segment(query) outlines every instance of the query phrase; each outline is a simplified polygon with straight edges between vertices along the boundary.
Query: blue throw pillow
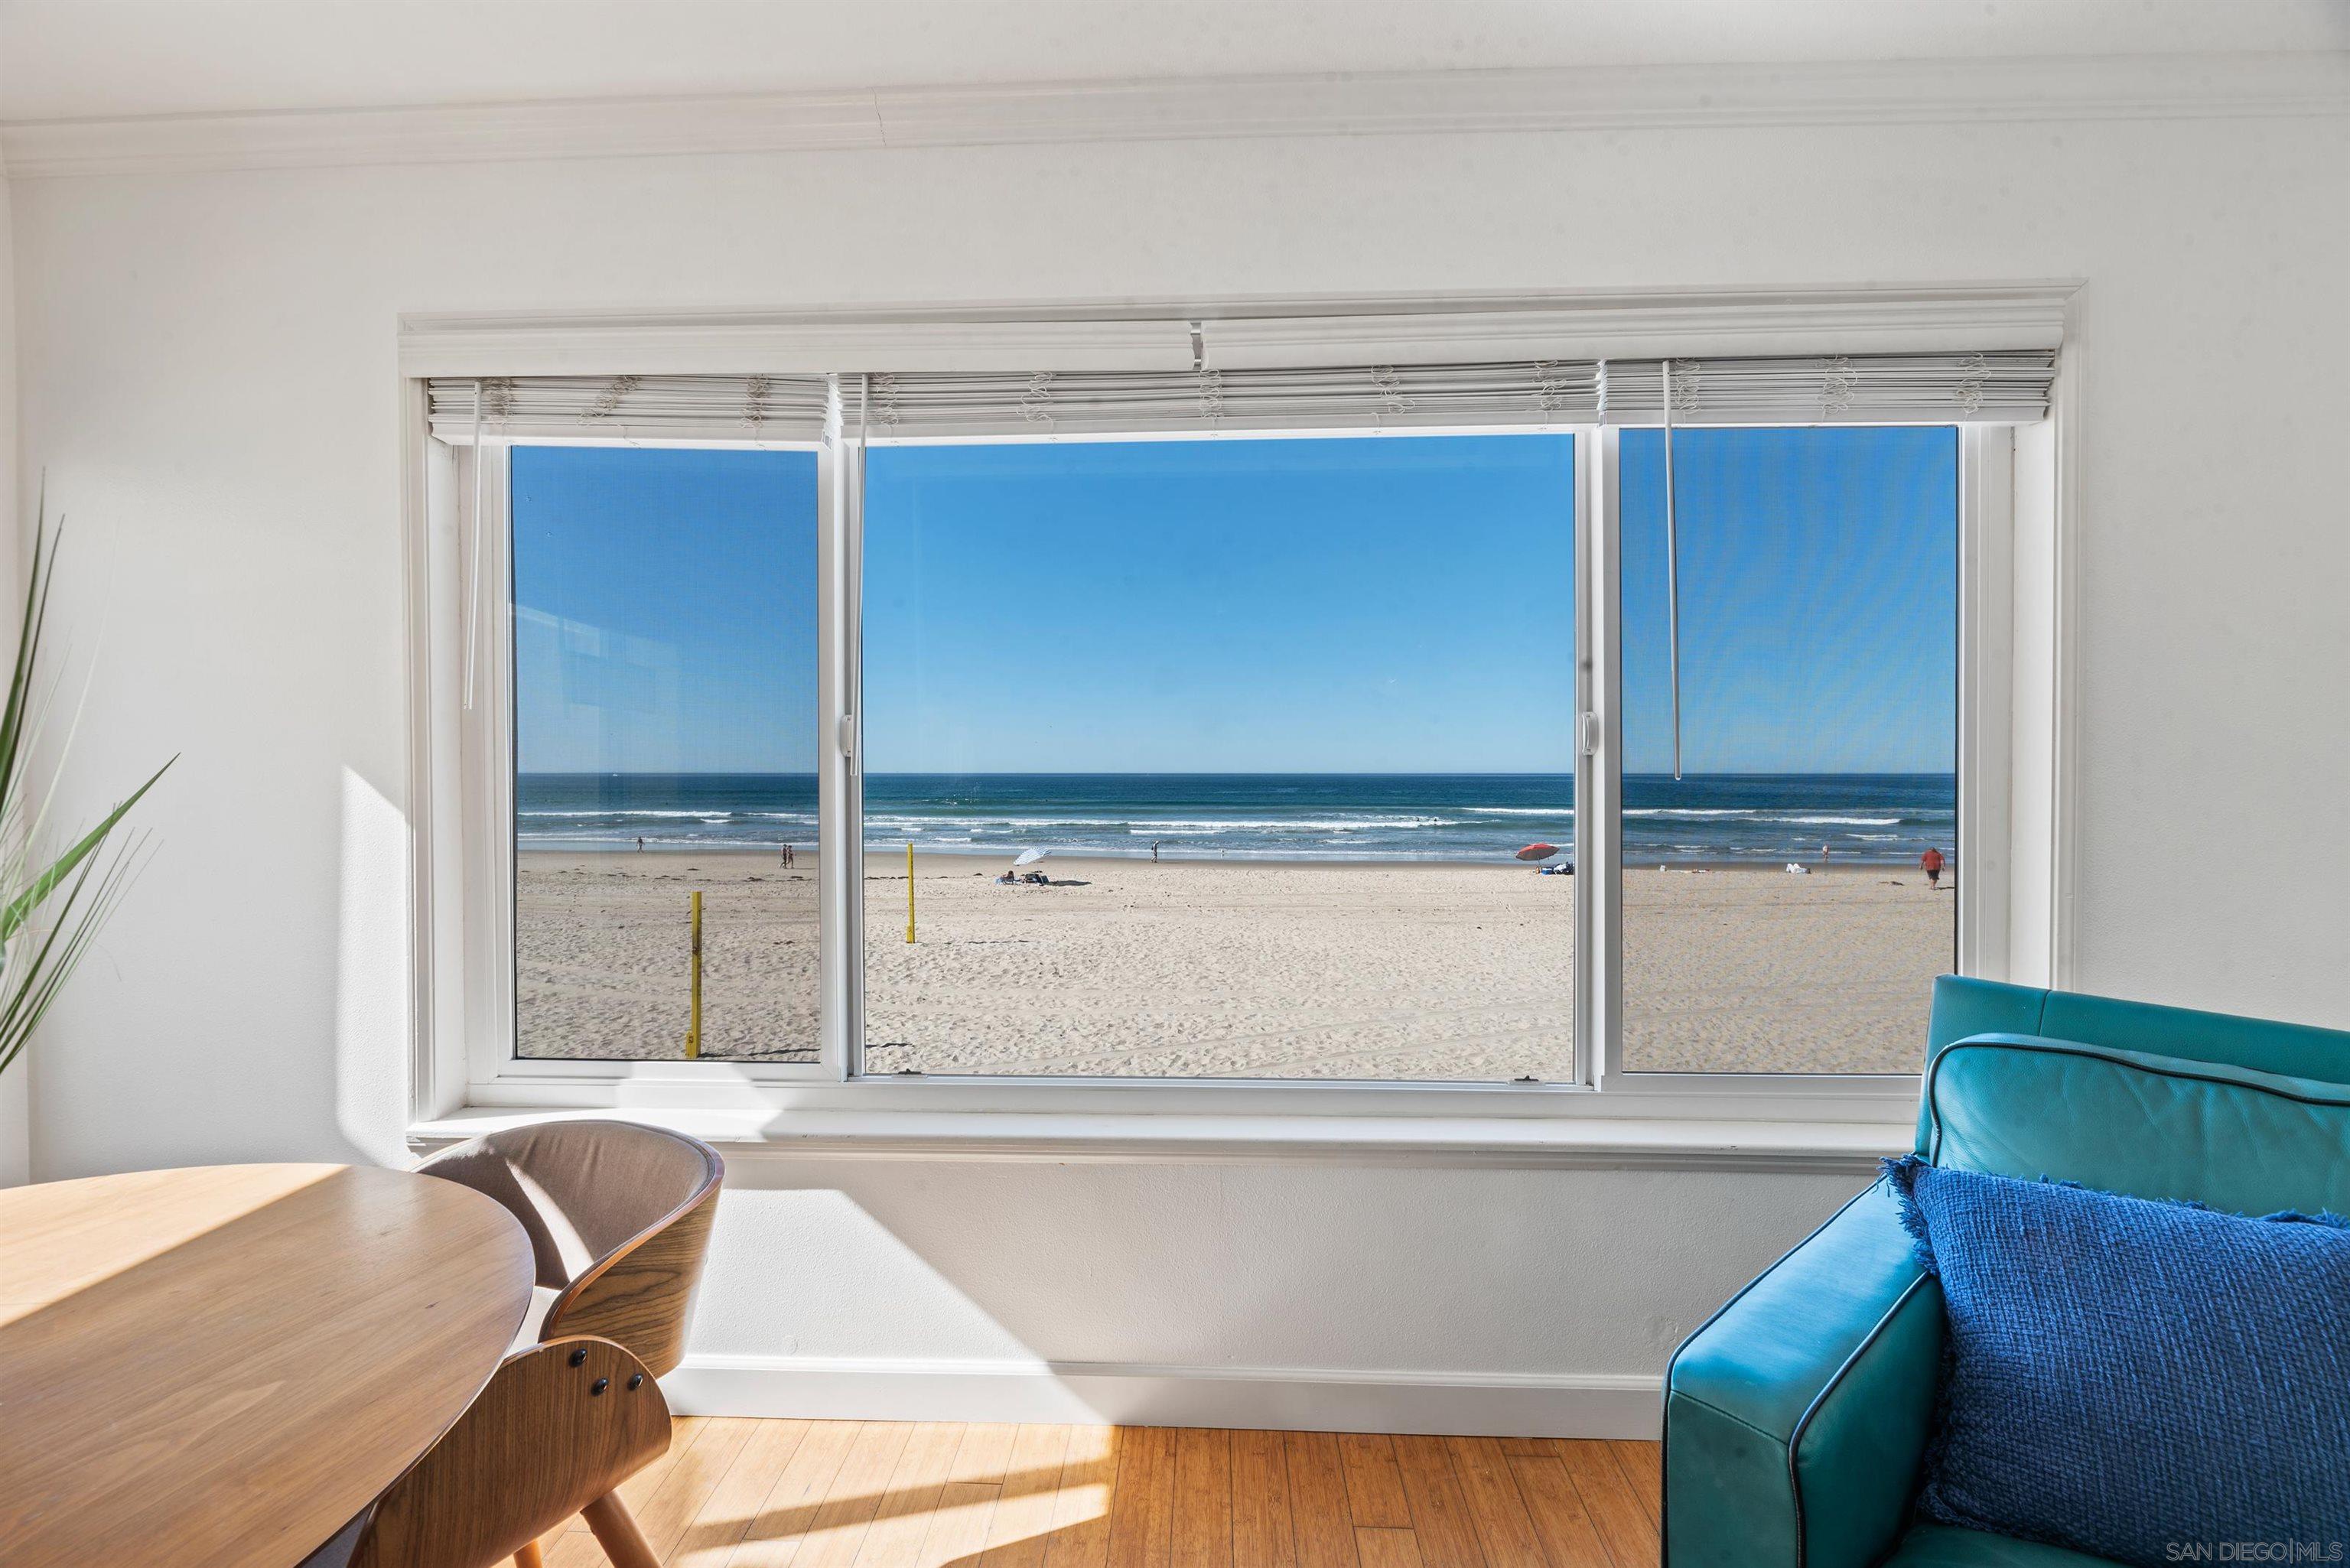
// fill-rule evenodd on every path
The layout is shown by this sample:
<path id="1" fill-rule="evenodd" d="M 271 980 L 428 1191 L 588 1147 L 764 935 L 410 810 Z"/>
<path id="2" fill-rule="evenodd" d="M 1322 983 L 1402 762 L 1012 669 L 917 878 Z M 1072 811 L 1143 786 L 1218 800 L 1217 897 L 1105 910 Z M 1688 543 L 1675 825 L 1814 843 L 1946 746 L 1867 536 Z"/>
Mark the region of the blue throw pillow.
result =
<path id="1" fill-rule="evenodd" d="M 1928 1453 L 1919 1511 L 1927 1518 L 2151 1567 L 2190 1561 L 2344 1562 L 2350 1553 L 2350 1230 L 2333 1216 L 2250 1219 L 2202 1209 L 1932 1166 L 1915 1157 L 1886 1163 L 1926 1269 L 1940 1277 L 1950 1326 L 1939 1428 Z M 2269 1556 L 2244 1556 L 2250 1542 L 2285 1543 Z"/>

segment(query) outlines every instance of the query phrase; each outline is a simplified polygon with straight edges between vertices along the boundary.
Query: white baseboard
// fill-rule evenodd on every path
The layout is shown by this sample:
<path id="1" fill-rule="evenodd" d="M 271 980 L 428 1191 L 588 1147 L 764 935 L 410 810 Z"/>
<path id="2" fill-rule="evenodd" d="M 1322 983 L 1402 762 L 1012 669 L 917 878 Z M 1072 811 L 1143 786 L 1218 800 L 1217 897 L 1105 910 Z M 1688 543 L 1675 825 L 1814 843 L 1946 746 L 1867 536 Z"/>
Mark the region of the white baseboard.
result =
<path id="1" fill-rule="evenodd" d="M 678 1414 L 828 1418 L 1184 1426 L 1502 1436 L 1656 1438 L 1660 1428 L 1661 1379 L 1656 1376 L 1607 1374 L 1524 1375 L 1274 1368 L 1221 1368 L 1121 1363 L 1050 1363 L 1011 1360 L 860 1360 L 816 1357 L 697 1355 L 662 1380 Z"/>

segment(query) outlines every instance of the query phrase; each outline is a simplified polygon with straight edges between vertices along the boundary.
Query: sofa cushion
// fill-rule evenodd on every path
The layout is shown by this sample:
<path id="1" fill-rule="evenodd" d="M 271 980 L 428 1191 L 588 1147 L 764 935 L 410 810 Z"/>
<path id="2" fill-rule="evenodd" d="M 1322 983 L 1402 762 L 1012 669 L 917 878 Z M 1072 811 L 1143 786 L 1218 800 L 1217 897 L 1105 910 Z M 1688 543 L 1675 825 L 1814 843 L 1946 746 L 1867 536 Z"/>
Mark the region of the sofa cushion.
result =
<path id="1" fill-rule="evenodd" d="M 2178 1561 L 2181 1546 L 2254 1541 L 2338 1542 L 2350 1529 L 2350 1231 L 2340 1220 L 2253 1219 L 2045 1182 L 1936 1168 L 1915 1157 L 1887 1164 L 1925 1265 L 1942 1281 L 1950 1346 L 1940 1425 L 1928 1456 L 1918 1507 L 1923 1518 L 2102 1555 L 2145 1568 Z"/>
<path id="2" fill-rule="evenodd" d="M 1935 1057 L 1925 1080 L 1926 1155 L 1936 1165 L 2020 1178 L 2051 1177 L 2141 1198 L 2197 1201 L 2229 1212 L 2260 1214 L 2289 1209 L 2350 1212 L 2350 1085 L 2059 1040 L 1991 1033 L 1956 1042 Z"/>

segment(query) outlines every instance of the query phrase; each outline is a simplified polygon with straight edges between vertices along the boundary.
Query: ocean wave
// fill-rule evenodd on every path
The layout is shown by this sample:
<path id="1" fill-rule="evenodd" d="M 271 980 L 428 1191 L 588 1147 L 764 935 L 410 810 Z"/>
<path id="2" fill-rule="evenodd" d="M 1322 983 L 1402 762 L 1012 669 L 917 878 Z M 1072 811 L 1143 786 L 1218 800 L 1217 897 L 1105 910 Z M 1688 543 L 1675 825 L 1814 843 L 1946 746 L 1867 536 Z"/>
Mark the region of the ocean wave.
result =
<path id="1" fill-rule="evenodd" d="M 1007 815 L 1000 811 L 937 811 L 933 814 L 909 814 L 905 811 L 868 811 L 864 819 L 882 827 L 1124 827 L 1136 819 L 1127 815 Z"/>
<path id="2" fill-rule="evenodd" d="M 1346 864 L 1360 862 L 1450 864 L 1463 863 L 1460 854 L 1431 849 L 1364 846 L 1356 839 L 1335 839 L 1274 846 L 1246 845 L 1229 846 L 1190 846 L 1170 849 L 1164 859 L 1191 864 L 1310 861 Z M 1147 861 L 1150 858 L 1148 846 L 1054 846 L 1055 855 L 1075 860 L 1092 859 Z M 917 842 L 918 851 L 993 860 L 1017 852 L 1018 845 L 967 846 Z M 868 840 L 864 852 L 877 861 L 890 855 L 903 856 L 904 840 Z M 1501 864 L 1511 864 L 1505 852 L 1497 852 L 1490 858 Z M 1319 842 L 1344 846 L 1335 848 L 1315 847 Z M 1484 857 L 1473 863 L 1487 863 Z"/>
<path id="3" fill-rule="evenodd" d="M 523 817 L 561 817 L 577 820 L 601 818 L 693 819 L 707 821 L 725 821 L 744 814 L 712 810 L 635 809 L 583 807 L 565 810 L 545 809 L 518 810 L 515 815 Z"/>
<path id="4" fill-rule="evenodd" d="M 1131 821 L 1124 825 L 1130 836 L 1146 836 L 1156 834 L 1211 834 L 1243 832 L 1350 833 L 1440 828 L 1462 826 L 1457 819 L 1443 817 L 1394 817 L 1368 819 L 1183 819 L 1166 821 Z"/>
<path id="5" fill-rule="evenodd" d="M 1753 816 L 1759 814 L 1758 808 L 1696 808 L 1665 807 L 1632 808 L 1627 806 L 1620 814 L 1627 817 L 1646 817 L 1701 818 Z"/>
<path id="6" fill-rule="evenodd" d="M 997 832 L 1028 832 L 1038 827 L 1119 827 L 1132 831 L 1139 826 L 1130 815 L 1004 815 L 997 811 L 941 811 L 934 815 L 912 815 L 902 811 L 867 811 L 864 824 L 869 827 L 908 827 L 917 833 L 935 827 L 969 827 Z M 1164 832 L 1167 823 L 1142 823 L 1142 826 Z"/>
<path id="7" fill-rule="evenodd" d="M 1246 781 L 1182 775 L 1164 779 L 1069 777 L 954 790 L 880 782 L 867 799 L 862 832 L 879 856 L 919 852 L 1007 858 L 1031 847 L 1066 856 L 1148 860 L 1154 845 L 1167 859 L 1507 862 L 1528 839 L 1545 838 L 1568 846 L 1581 826 L 1570 776 L 1507 779 L 1333 776 L 1301 788 L 1295 780 Z M 1826 840 L 1836 862 L 1895 865 L 1912 859 L 1927 837 L 1948 843 L 1956 829 L 1950 796 L 1887 777 L 1692 780 L 1670 790 L 1635 780 L 1619 824 L 1626 862 L 1761 864 L 1814 856 Z M 770 851 L 785 841 L 805 846 L 818 836 L 816 804 L 800 791 L 718 778 L 603 792 L 587 783 L 547 787 L 525 777 L 511 827 L 521 848 L 604 853 L 631 848 L 641 833 L 647 848 Z"/>
<path id="8" fill-rule="evenodd" d="M 518 846 L 540 844 L 566 845 L 570 844 L 608 846 L 618 850 L 632 848 L 640 837 L 647 846 L 677 846 L 720 851 L 773 851 L 780 842 L 773 839 L 725 839 L 690 835 L 650 833 L 639 835 L 619 830 L 594 830 L 520 832 L 515 836 Z"/>
<path id="9" fill-rule="evenodd" d="M 1463 826 L 1459 818 L 1447 816 L 1387 815 L 1341 818 L 1157 819 L 1132 817 L 1015 817 L 994 815 L 962 814 L 920 816 L 868 814 L 867 826 L 917 830 L 948 827 L 1029 832 L 1059 827 L 1118 828 L 1132 836 L 1293 831 L 1302 833 L 1388 831 Z"/>

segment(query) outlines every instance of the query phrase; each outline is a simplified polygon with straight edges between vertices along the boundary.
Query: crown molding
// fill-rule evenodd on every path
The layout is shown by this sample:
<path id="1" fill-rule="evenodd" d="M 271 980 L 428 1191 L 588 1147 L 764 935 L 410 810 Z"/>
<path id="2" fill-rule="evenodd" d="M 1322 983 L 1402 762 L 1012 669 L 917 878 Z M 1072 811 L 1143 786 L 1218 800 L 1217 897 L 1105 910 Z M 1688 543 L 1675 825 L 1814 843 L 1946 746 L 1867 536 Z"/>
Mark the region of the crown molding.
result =
<path id="1" fill-rule="evenodd" d="M 870 91 L 525 102 L 0 123 L 0 156 L 9 178 L 572 158 L 833 151 L 995 144 L 1274 137 L 1613 130 L 1730 126 L 1805 126 L 2326 116 L 2350 114 L 2350 54 L 2233 55 L 1482 70 L 888 88 Z"/>

